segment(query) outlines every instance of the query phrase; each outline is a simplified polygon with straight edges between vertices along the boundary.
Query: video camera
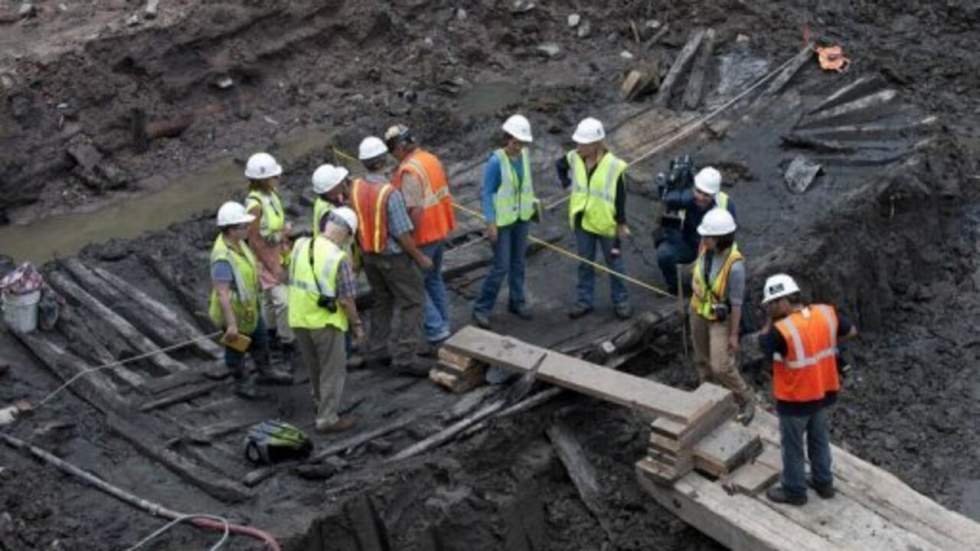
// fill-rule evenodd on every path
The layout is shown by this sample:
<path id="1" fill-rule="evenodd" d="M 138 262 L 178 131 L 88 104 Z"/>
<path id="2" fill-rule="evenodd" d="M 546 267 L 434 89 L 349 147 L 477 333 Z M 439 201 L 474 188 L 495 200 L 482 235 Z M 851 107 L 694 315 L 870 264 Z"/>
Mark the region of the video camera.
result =
<path id="1" fill-rule="evenodd" d="M 655 179 L 656 190 L 659 201 L 656 206 L 655 219 L 657 223 L 657 228 L 654 233 L 654 241 L 658 244 L 663 238 L 664 229 L 671 228 L 680 229 L 683 223 L 683 214 L 677 210 L 668 208 L 663 199 L 668 192 L 685 189 L 693 187 L 695 170 L 694 162 L 690 155 L 685 155 L 671 160 L 667 173 L 659 172 Z"/>

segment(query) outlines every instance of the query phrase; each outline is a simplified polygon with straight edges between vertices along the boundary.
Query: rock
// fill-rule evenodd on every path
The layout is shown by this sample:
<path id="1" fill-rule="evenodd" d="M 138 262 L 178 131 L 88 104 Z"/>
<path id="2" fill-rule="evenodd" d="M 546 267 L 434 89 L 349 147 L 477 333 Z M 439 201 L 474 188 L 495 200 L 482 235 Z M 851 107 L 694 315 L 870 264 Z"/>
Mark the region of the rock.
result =
<path id="1" fill-rule="evenodd" d="M 459 21 L 463 21 L 467 19 L 468 14 L 466 10 L 462 8 L 459 8 L 456 13 L 456 17 Z"/>
<path id="2" fill-rule="evenodd" d="M 537 46 L 536 49 L 538 52 L 549 58 L 555 58 L 559 55 L 561 51 L 560 47 L 557 43 L 551 42 L 547 42 L 549 43 L 544 43 Z"/>
<path id="3" fill-rule="evenodd" d="M 511 5 L 510 12 L 514 14 L 520 14 L 528 12 L 532 10 L 536 7 L 535 3 L 525 0 L 514 0 Z"/>
<path id="4" fill-rule="evenodd" d="M 144 14 L 147 19 L 152 19 L 156 18 L 158 11 L 159 4 L 159 0 L 148 0 L 144 9 Z"/>
<path id="5" fill-rule="evenodd" d="M 796 193 L 804 193 L 809 187 L 817 176 L 822 171 L 822 166 L 809 160 L 804 155 L 798 155 L 790 164 L 785 174 L 785 180 L 790 190 Z"/>
<path id="6" fill-rule="evenodd" d="M 33 3 L 29 2 L 25 2 L 21 4 L 21 5 L 17 13 L 19 18 L 24 19 L 34 17 L 36 14 L 36 8 Z"/>
<path id="7" fill-rule="evenodd" d="M 655 19 L 651 19 L 651 20 L 646 21 L 645 25 L 648 29 L 655 30 L 659 29 L 662 25 L 660 21 Z"/>
<path id="8" fill-rule="evenodd" d="M 141 23 L 141 19 L 138 13 L 130 16 L 126 21 L 126 26 L 136 26 Z"/>
<path id="9" fill-rule="evenodd" d="M 634 55 L 632 53 L 627 50 L 623 50 L 620 54 L 620 57 L 627 60 L 631 60 L 634 59 Z"/>
<path id="10" fill-rule="evenodd" d="M 591 33 L 591 25 L 589 21 L 583 21 L 579 27 L 576 33 L 578 38 L 587 38 Z"/>
<path id="11" fill-rule="evenodd" d="M 576 13 L 571 13 L 567 19 L 567 23 L 570 28 L 574 28 L 578 26 L 581 21 L 581 16 Z"/>
<path id="12" fill-rule="evenodd" d="M 750 37 L 748 35 L 742 34 L 738 34 L 736 38 L 736 43 L 743 44 L 747 43 L 750 41 Z"/>

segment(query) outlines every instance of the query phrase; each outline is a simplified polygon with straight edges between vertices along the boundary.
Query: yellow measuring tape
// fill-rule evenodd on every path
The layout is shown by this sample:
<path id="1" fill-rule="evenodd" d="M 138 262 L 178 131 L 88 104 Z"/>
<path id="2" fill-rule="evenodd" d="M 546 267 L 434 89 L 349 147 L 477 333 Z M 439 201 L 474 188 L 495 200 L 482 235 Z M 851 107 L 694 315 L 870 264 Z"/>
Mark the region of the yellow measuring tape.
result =
<path id="1" fill-rule="evenodd" d="M 617 276 L 628 282 L 657 294 L 669 297 L 674 297 L 674 294 L 632 277 L 591 260 L 586 259 L 568 250 L 529 234 L 529 240 L 533 242 L 567 257 L 586 264 L 611 275 Z M 451 203 L 455 209 L 482 220 L 485 219 L 481 213 L 455 202 Z M 334 147 L 333 152 L 336 158 L 341 158 L 360 163 L 360 161 L 354 157 Z"/>

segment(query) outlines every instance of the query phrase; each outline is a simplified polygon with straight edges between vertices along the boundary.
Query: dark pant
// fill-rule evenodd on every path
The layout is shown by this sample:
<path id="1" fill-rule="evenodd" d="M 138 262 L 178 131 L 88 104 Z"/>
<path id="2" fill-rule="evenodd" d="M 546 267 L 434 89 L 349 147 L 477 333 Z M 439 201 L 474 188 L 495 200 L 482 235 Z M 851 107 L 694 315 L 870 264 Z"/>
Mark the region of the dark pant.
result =
<path id="1" fill-rule="evenodd" d="M 250 335 L 251 341 L 248 351 L 256 365 L 264 367 L 269 366 L 269 345 L 268 336 L 264 322 L 260 315 L 256 327 Z M 227 367 L 232 370 L 233 376 L 238 377 L 243 376 L 242 367 L 244 360 L 244 353 L 238 351 L 229 347 L 225 347 L 225 362 Z"/>
<path id="2" fill-rule="evenodd" d="M 621 254 L 613 255 L 614 238 L 601 236 L 577 227 L 575 234 L 578 255 L 590 261 L 595 260 L 597 248 L 601 250 L 606 266 L 619 273 L 625 273 L 625 264 Z M 592 307 L 594 298 L 595 267 L 580 261 L 578 268 L 577 301 L 581 305 Z M 610 287 L 612 304 L 617 305 L 626 303 L 628 299 L 628 292 L 622 278 L 610 274 Z"/>
<path id="3" fill-rule="evenodd" d="M 697 244 L 693 245 L 683 238 L 679 232 L 669 232 L 666 237 L 657 247 L 657 261 L 668 289 L 671 293 L 676 293 L 678 288 L 677 265 L 691 263 L 697 259 Z"/>
<path id="4" fill-rule="evenodd" d="M 392 332 L 392 323 L 397 314 L 399 325 L 395 334 L 395 340 L 391 354 L 394 365 L 407 365 L 413 363 L 421 332 L 424 291 L 422 274 L 412 260 L 405 253 L 394 255 L 365 254 L 364 259 L 364 269 L 373 293 L 375 304 L 371 311 L 370 343 L 368 353 L 373 356 L 382 355 L 386 352 Z"/>
<path id="5" fill-rule="evenodd" d="M 804 437 L 806 440 L 806 454 L 811 464 L 811 477 L 817 486 L 830 486 L 833 482 L 831 467 L 832 463 L 829 435 L 829 425 L 825 407 L 809 415 L 779 415 L 783 467 L 781 475 L 781 483 L 787 494 L 795 496 L 805 496 L 807 484 L 805 472 L 804 447 Z"/>
<path id="6" fill-rule="evenodd" d="M 442 268 L 444 249 L 444 243 L 441 241 L 421 247 L 421 251 L 432 260 L 433 268 L 424 273 L 425 300 L 424 307 L 424 328 L 426 340 L 432 343 L 437 343 L 450 337 L 450 323 L 447 293 L 442 273 Z"/>
<path id="7" fill-rule="evenodd" d="M 528 239 L 529 223 L 519 221 L 510 225 L 498 228 L 496 241 L 493 245 L 494 253 L 493 264 L 490 272 L 484 280 L 480 294 L 474 306 L 474 311 L 484 314 L 488 314 L 492 311 L 504 277 L 508 276 L 509 288 L 509 305 L 511 309 L 520 309 L 525 305 L 524 284 L 526 251 Z"/>

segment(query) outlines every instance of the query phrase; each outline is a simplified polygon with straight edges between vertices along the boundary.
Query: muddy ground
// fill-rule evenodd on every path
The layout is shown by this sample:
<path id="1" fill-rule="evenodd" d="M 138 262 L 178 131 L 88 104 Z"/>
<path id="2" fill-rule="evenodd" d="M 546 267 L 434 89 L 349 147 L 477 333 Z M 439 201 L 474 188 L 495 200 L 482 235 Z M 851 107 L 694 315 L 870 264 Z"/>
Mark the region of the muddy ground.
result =
<path id="1" fill-rule="evenodd" d="M 980 317 L 980 164 L 978 69 L 974 44 L 980 9 L 969 2 L 824 2 L 816 10 L 807 2 L 608 2 L 600 6 L 551 1 L 526 12 L 512 12 L 509 2 L 378 1 L 336 2 L 162 2 L 158 18 L 127 24 L 141 3 L 101 1 L 65 3 L 38 1 L 35 18 L 0 24 L 0 207 L 7 222 L 24 223 L 49 214 L 120 201 L 166 186 L 169 179 L 226 157 L 281 145 L 300 127 L 325 128 L 334 143 L 350 151 L 367 128 L 378 132 L 396 118 L 412 125 L 421 139 L 449 159 L 470 160 L 490 146 L 499 116 L 518 106 L 534 116 L 548 133 L 565 132 L 593 107 L 616 102 L 627 49 L 639 58 L 675 55 L 692 27 L 713 25 L 726 46 L 745 33 L 754 51 L 778 63 L 800 47 L 802 26 L 843 42 L 857 69 L 882 75 L 906 99 L 943 119 L 942 138 L 908 165 L 896 165 L 827 201 L 826 208 L 800 208 L 779 219 L 789 222 L 756 237 L 754 249 L 774 252 L 753 264 L 753 290 L 771 269 L 788 269 L 801 276 L 815 299 L 832 301 L 854 317 L 865 333 L 852 348 L 859 362 L 833 415 L 834 440 L 946 506 L 980 519 L 980 345 L 973 326 Z M 323 511 L 323 521 L 287 543 L 289 549 L 320 549 L 324 540 L 348 546 L 351 530 L 369 523 L 375 508 L 395 549 L 716 549 L 714 543 L 654 504 L 636 486 L 631 466 L 644 452 L 644 422 L 623 409 L 568 395 L 550 405 L 405 465 L 362 469 L 324 483 L 322 499 L 308 504 Z M 122 549 L 162 523 L 40 466 L 5 447 L 0 452 L 0 549 Z M 151 469 L 132 447 L 109 434 L 99 414 L 67 393 L 19 427 L 40 446 L 86 462 L 126 487 L 181 508 L 222 513 L 226 507 L 196 493 L 182 494 L 179 482 L 164 469 Z M 208 247 L 210 214 L 146 237 L 91 246 L 82 256 L 115 261 L 149 248 L 166 256 L 200 293 L 207 283 L 187 251 Z M 557 417 L 572 426 L 602 476 L 606 514 L 597 520 L 582 504 L 542 431 Z M 679 331 L 627 367 L 681 387 L 695 384 L 680 358 Z M 0 377 L 0 405 L 24 396 L 36 399 L 57 386 L 44 372 L 13 369 Z M 135 108 L 149 121 L 187 128 L 141 144 L 133 129 Z M 80 144 L 92 144 L 115 170 L 93 173 L 65 151 Z M 158 549 L 202 548 L 213 538 L 186 528 L 176 530 Z M 644 40 L 656 32 L 644 25 L 653 18 L 672 27 L 653 47 L 638 46 L 627 22 L 635 21 Z M 13 366 L 32 364 L 5 334 L 0 349 Z M 592 26 L 590 37 L 580 40 L 565 22 L 573 10 Z M 767 387 L 764 365 L 746 368 L 760 392 Z M 535 48 L 545 42 L 558 43 L 561 52 L 552 60 Z M 388 450 L 375 449 L 351 460 L 366 465 Z M 299 157 L 297 169 L 307 175 L 319 156 Z M 15 11 L 19 4 L 0 2 L 0 13 Z"/>

